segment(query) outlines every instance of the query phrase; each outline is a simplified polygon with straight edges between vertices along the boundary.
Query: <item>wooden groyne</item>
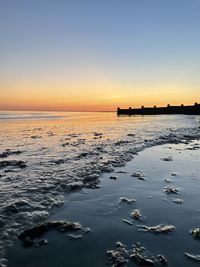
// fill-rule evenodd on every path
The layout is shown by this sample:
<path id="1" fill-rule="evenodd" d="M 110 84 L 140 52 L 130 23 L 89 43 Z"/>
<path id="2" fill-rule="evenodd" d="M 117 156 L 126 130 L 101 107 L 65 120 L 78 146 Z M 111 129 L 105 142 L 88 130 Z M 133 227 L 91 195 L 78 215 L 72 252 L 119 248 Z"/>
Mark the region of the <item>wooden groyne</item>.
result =
<path id="1" fill-rule="evenodd" d="M 121 109 L 119 106 L 117 109 L 117 115 L 151 115 L 170 114 L 176 114 L 195 115 L 200 115 L 200 104 L 196 103 L 193 105 L 184 106 L 183 104 L 179 106 L 172 106 L 168 104 L 166 107 L 155 107 L 157 106 L 151 107 L 147 107 L 141 106 L 141 108 L 137 109 L 130 107 L 127 109 Z"/>

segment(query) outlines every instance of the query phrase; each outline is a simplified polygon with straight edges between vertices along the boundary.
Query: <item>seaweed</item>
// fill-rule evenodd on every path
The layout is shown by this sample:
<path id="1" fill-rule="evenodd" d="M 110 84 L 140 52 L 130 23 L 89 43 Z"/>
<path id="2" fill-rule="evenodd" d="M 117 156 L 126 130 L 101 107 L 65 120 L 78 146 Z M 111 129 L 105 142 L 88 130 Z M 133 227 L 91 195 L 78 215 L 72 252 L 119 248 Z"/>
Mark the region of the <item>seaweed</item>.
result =
<path id="1" fill-rule="evenodd" d="M 23 241 L 23 246 L 28 247 L 29 247 L 35 244 L 34 239 L 43 236 L 46 232 L 54 230 L 56 230 L 60 232 L 74 231 L 78 231 L 82 229 L 82 226 L 78 222 L 58 221 L 48 221 L 41 224 L 35 226 L 29 229 L 27 229 L 20 233 L 21 234 L 17 237 L 22 241 Z"/>
<path id="2" fill-rule="evenodd" d="M 173 157 L 171 156 L 167 156 L 169 157 L 164 157 L 160 159 L 163 161 L 168 161 L 166 162 L 173 161 Z"/>
<path id="3" fill-rule="evenodd" d="M 120 202 L 119 200 L 120 203 L 123 202 L 130 204 L 135 202 L 137 200 L 133 199 L 129 199 L 126 197 L 120 197 Z"/>
<path id="4" fill-rule="evenodd" d="M 149 257 L 143 253 L 145 250 L 145 248 L 143 247 L 139 247 L 141 246 L 138 245 L 134 246 L 134 247 L 130 256 L 130 258 L 137 262 L 138 264 L 143 265 L 154 265 L 154 261 Z"/>
<path id="5" fill-rule="evenodd" d="M 184 200 L 179 198 L 174 198 L 172 199 L 174 203 L 179 204 L 183 204 L 184 202 Z"/>
<path id="6" fill-rule="evenodd" d="M 136 209 L 132 211 L 131 215 L 133 219 L 138 220 L 143 220 L 143 217 L 139 209 Z"/>
<path id="7" fill-rule="evenodd" d="M 164 187 L 164 190 L 163 191 L 168 194 L 174 193 L 172 194 L 178 194 L 179 192 L 180 191 L 176 188 L 172 186 L 168 186 Z"/>
<path id="8" fill-rule="evenodd" d="M 196 261 L 200 261 L 200 255 L 196 255 L 185 252 L 184 255 L 188 257 L 188 258 Z"/>
<path id="9" fill-rule="evenodd" d="M 109 179 L 113 180 L 117 180 L 118 177 L 116 176 L 109 176 Z"/>
<path id="10" fill-rule="evenodd" d="M 128 261 L 128 251 L 126 249 L 125 244 L 124 246 L 120 241 L 116 242 L 116 249 L 114 250 L 108 250 L 106 253 L 112 265 L 112 267 L 125 266 Z"/>
<path id="11" fill-rule="evenodd" d="M 108 250 L 107 253 L 109 260 L 113 267 L 123 266 L 127 266 L 126 264 L 131 260 L 135 261 L 137 264 L 146 266 L 150 265 L 154 265 L 158 266 L 167 264 L 167 260 L 164 256 L 159 254 L 156 256 L 151 256 L 149 253 L 145 252 L 146 248 L 141 246 L 140 243 L 136 243 L 131 250 L 127 250 L 126 246 L 120 242 L 116 242 L 116 249 L 114 250 Z"/>
<path id="12" fill-rule="evenodd" d="M 124 222 L 130 225 L 134 225 L 133 224 L 130 220 L 124 219 L 123 218 L 123 222 Z"/>
<path id="13" fill-rule="evenodd" d="M 130 255 L 130 258 L 134 260 L 134 261 L 140 265 L 163 265 L 167 264 L 167 259 L 162 255 L 152 256 L 145 253 L 146 248 L 145 247 L 141 247 L 139 243 L 135 244 L 137 245 L 133 245 L 133 249 Z"/>
<path id="14" fill-rule="evenodd" d="M 22 153 L 23 153 L 23 151 L 17 150 L 18 151 L 13 151 L 9 149 L 6 149 L 5 151 L 0 154 L 0 158 L 5 158 L 11 155 L 18 155 Z"/>
<path id="15" fill-rule="evenodd" d="M 190 229 L 190 233 L 194 236 L 192 237 L 199 238 L 200 238 L 200 228 L 195 228 L 191 230 Z"/>
<path id="16" fill-rule="evenodd" d="M 171 232 L 175 230 L 175 227 L 172 225 L 167 225 L 159 224 L 161 225 L 151 226 L 141 225 L 137 225 L 138 229 L 139 227 L 138 231 L 148 232 L 161 233 L 166 233 Z"/>
<path id="17" fill-rule="evenodd" d="M 140 180 L 147 180 L 145 179 L 146 175 L 147 174 L 144 174 L 142 170 L 138 169 L 140 170 L 137 170 L 137 172 L 132 173 L 131 176 L 134 177 L 138 178 Z"/>
<path id="18" fill-rule="evenodd" d="M 171 180 L 166 178 L 165 177 L 164 182 L 169 183 L 173 181 Z"/>
<path id="19" fill-rule="evenodd" d="M 20 161 L 14 160 L 3 160 L 5 161 L 0 161 L 0 169 L 3 168 L 10 166 L 15 167 L 21 168 L 25 168 L 27 166 L 25 161 L 19 160 Z"/>

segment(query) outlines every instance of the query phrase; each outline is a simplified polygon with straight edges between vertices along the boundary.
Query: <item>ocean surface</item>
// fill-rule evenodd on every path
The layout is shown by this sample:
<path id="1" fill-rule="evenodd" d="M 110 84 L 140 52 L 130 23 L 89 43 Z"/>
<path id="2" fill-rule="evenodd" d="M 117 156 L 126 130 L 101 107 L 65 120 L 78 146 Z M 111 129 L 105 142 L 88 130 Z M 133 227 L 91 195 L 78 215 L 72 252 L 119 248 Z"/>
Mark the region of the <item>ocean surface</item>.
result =
<path id="1" fill-rule="evenodd" d="M 194 116 L 174 115 L 117 117 L 115 113 L 109 112 L 94 113 L 82 112 L 0 112 L 0 266 L 6 266 L 5 256 L 8 249 L 21 231 L 47 219 L 58 209 L 64 205 L 67 195 L 73 190 L 85 187 L 96 188 L 100 182 L 99 178 L 102 174 L 114 171 L 118 167 L 122 167 L 133 158 L 136 153 L 146 148 L 164 144 L 188 144 L 193 140 L 200 139 L 200 116 Z"/>

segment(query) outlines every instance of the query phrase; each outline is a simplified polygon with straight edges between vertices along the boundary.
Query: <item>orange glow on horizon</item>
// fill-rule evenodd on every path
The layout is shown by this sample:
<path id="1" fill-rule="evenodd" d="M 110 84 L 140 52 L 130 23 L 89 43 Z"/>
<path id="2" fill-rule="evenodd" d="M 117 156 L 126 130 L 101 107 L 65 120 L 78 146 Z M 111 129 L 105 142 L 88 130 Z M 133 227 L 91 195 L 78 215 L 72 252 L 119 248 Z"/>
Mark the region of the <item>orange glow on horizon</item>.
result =
<path id="1" fill-rule="evenodd" d="M 25 82 L 9 82 L 3 84 L 0 101 L 0 110 L 27 110 L 72 111 L 115 111 L 118 106 L 122 108 L 134 107 L 137 108 L 142 105 L 147 106 L 166 106 L 167 104 L 176 105 L 184 104 L 187 105 L 191 105 L 200 100 L 199 97 L 198 89 L 193 91 L 193 94 L 190 94 L 188 88 L 181 88 L 176 85 L 166 86 L 158 86 L 154 88 L 149 87 L 133 86 L 134 87 L 129 86 L 123 87 L 110 82 L 105 81 L 81 84 L 80 83 L 72 84 L 61 84 L 40 83 L 24 81 Z"/>

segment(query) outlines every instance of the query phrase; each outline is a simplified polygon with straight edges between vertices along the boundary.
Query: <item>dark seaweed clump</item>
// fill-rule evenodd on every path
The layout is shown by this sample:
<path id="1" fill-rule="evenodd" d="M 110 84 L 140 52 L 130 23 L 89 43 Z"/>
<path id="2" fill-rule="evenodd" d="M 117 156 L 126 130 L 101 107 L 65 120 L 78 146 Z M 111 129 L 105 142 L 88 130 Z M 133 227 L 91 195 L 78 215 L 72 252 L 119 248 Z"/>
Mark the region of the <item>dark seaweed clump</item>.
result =
<path id="1" fill-rule="evenodd" d="M 19 239 L 23 241 L 23 246 L 28 247 L 34 245 L 34 239 L 40 237 L 49 231 L 56 230 L 60 232 L 74 231 L 78 231 L 82 229 L 82 227 L 78 222 L 58 221 L 48 221 L 23 231 L 18 237 Z"/>
<path id="2" fill-rule="evenodd" d="M 5 158 L 11 155 L 18 155 L 22 153 L 23 153 L 23 151 L 17 150 L 18 151 L 13 151 L 9 149 L 5 149 L 7 150 L 1 153 L 0 154 L 0 158 Z"/>
<path id="3" fill-rule="evenodd" d="M 19 160 L 21 161 L 13 160 L 3 160 L 5 161 L 1 161 L 0 164 L 0 169 L 3 168 L 11 166 L 14 167 L 21 168 L 25 168 L 27 166 L 25 161 Z"/>

